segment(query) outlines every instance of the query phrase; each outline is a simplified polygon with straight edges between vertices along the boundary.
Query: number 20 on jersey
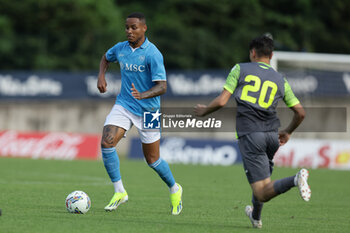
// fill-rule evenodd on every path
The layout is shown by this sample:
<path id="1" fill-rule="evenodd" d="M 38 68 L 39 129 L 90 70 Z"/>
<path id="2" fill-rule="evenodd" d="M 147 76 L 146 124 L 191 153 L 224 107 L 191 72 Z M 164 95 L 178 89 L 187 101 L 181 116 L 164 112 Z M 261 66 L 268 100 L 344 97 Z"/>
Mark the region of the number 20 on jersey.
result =
<path id="1" fill-rule="evenodd" d="M 273 82 L 268 80 L 264 81 L 261 86 L 261 79 L 257 76 L 251 75 L 249 75 L 245 77 L 244 81 L 249 83 L 253 81 L 255 83 L 253 84 L 245 85 L 242 90 L 241 99 L 242 100 L 255 104 L 258 100 L 258 105 L 263 108 L 267 109 L 273 102 L 273 101 L 278 89 L 277 85 Z M 249 95 L 249 91 L 254 93 L 259 92 L 259 97 L 257 98 Z M 266 96 L 269 88 L 271 88 L 271 91 L 267 99 Z"/>

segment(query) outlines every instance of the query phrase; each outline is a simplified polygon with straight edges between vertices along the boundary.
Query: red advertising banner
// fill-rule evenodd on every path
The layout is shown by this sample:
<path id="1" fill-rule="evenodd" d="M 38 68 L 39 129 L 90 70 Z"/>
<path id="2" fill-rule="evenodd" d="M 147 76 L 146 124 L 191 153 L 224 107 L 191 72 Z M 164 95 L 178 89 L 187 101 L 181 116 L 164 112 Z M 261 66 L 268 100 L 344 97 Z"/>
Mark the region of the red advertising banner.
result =
<path id="1" fill-rule="evenodd" d="M 276 166 L 293 167 L 325 168 L 332 169 L 339 169 L 350 170 L 350 145 L 349 141 L 341 140 L 323 140 L 301 139 L 292 139 L 283 146 L 279 148 L 275 156 L 274 161 Z"/>
<path id="2" fill-rule="evenodd" d="M 83 159 L 98 159 L 100 148 L 100 135 L 84 134 L 79 134 L 56 132 L 30 132 L 6 131 L 0 131 L 0 156 L 17 157 L 21 157 L 37 159 L 60 159 L 64 160 Z"/>

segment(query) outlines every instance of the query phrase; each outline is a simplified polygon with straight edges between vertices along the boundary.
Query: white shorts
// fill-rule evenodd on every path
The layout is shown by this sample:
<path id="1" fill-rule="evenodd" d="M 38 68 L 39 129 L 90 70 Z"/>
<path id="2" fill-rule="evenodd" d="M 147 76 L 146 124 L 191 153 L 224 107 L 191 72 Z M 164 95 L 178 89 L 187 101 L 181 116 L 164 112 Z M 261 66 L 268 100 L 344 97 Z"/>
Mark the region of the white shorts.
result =
<path id="1" fill-rule="evenodd" d="M 149 144 L 155 142 L 160 139 L 160 130 L 158 129 L 143 129 L 142 124 L 143 126 L 143 118 L 132 113 L 119 104 L 115 104 L 112 109 L 108 116 L 107 116 L 105 121 L 104 126 L 109 125 L 114 125 L 122 128 L 126 130 L 127 132 L 134 124 L 138 130 L 142 144 L 143 143 Z M 124 136 L 125 138 L 126 136 L 126 131 Z"/>

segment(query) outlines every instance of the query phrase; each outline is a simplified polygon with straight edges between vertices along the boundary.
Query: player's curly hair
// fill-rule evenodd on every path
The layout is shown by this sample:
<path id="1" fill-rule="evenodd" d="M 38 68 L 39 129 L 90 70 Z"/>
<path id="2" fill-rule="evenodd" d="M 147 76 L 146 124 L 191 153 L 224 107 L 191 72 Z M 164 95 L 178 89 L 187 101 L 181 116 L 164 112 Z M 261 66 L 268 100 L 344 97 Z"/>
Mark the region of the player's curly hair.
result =
<path id="1" fill-rule="evenodd" d="M 270 57 L 274 49 L 274 43 L 272 37 L 265 34 L 263 35 L 255 38 L 250 42 L 249 49 L 250 50 L 255 49 L 256 52 L 259 57 Z"/>

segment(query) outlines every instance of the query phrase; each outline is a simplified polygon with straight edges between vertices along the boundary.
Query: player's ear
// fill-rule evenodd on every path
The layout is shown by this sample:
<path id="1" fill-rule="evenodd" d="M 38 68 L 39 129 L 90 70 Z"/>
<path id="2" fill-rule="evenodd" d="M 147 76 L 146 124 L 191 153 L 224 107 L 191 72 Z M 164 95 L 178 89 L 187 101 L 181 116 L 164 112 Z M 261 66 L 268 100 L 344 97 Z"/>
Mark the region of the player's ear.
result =
<path id="1" fill-rule="evenodd" d="M 249 52 L 249 57 L 252 63 L 254 61 L 256 52 L 255 53 L 255 49 L 251 49 Z"/>
<path id="2" fill-rule="evenodd" d="M 273 52 L 272 51 L 269 57 L 270 61 L 271 60 L 273 56 Z"/>
<path id="3" fill-rule="evenodd" d="M 147 30 L 147 25 L 145 23 L 143 26 L 143 31 L 146 32 Z"/>
<path id="4" fill-rule="evenodd" d="M 256 48 L 252 49 L 254 59 L 255 58 L 259 57 L 258 56 L 256 49 L 254 49 Z"/>

